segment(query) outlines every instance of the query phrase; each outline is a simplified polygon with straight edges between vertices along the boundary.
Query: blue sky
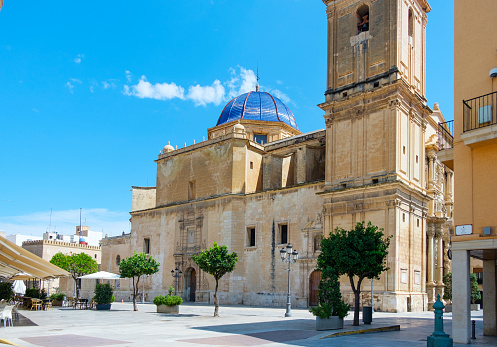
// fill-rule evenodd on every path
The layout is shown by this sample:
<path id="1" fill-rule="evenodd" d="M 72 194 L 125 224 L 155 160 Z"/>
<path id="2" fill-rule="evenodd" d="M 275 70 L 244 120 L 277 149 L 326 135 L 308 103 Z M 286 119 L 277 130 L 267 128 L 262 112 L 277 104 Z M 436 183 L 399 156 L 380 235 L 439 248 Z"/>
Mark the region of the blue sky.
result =
<path id="1" fill-rule="evenodd" d="M 17 233 L 39 235 L 48 230 L 52 208 L 51 229 L 66 234 L 73 233 L 79 222 L 79 210 L 90 229 L 114 236 L 129 229 L 129 212 L 131 208 L 131 186 L 155 186 L 156 167 L 154 160 L 169 140 L 173 146 L 183 147 L 202 140 L 207 128 L 214 126 L 224 106 L 230 98 L 243 92 L 254 84 L 255 72 L 259 66 L 261 90 L 270 92 L 287 104 L 294 114 L 300 130 L 304 132 L 324 128 L 323 113 L 316 105 L 324 101 L 326 78 L 326 21 L 325 6 L 321 0 L 277 0 L 145 1 L 18 1 L 6 0 L 0 14 L 0 178 L 0 229 L 8 234 Z M 427 35 L 427 93 L 428 105 L 438 102 L 447 119 L 453 119 L 453 9 L 432 0 L 433 9 L 429 15 Z"/>

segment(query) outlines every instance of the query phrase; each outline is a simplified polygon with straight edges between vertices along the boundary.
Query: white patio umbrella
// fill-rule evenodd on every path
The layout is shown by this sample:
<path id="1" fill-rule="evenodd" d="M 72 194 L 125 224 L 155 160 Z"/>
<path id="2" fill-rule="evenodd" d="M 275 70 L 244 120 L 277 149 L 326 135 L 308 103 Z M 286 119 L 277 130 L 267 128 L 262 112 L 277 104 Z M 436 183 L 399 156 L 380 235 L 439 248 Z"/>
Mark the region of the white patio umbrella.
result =
<path id="1" fill-rule="evenodd" d="M 26 290 L 26 287 L 23 281 L 19 280 L 15 280 L 13 283 L 12 288 L 15 294 L 20 294 L 24 295 Z"/>
<path id="2" fill-rule="evenodd" d="M 104 271 L 100 271 L 95 273 L 94 273 L 78 277 L 78 278 L 83 279 L 106 279 L 110 280 L 111 279 L 120 279 L 120 275 L 118 274 L 111 273 Z"/>

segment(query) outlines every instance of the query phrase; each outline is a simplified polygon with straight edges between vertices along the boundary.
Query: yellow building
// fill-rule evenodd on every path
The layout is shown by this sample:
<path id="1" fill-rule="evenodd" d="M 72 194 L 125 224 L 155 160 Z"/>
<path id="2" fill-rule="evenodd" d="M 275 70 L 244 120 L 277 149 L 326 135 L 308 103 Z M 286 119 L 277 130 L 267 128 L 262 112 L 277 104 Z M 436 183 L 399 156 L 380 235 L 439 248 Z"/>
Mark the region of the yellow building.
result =
<path id="1" fill-rule="evenodd" d="M 316 304 L 319 275 L 315 270 L 321 237 L 337 227 L 351 228 L 359 221 L 371 221 L 393 236 L 388 261 L 389 270 L 374 285 L 374 305 L 377 310 L 396 312 L 427 310 L 437 294 L 443 294 L 442 276 L 450 270 L 450 261 L 445 257 L 452 225 L 452 170 L 437 157 L 444 139 L 451 134 L 440 136 L 440 126 L 445 120 L 437 104 L 432 109 L 425 104 L 425 36 L 429 4 L 423 0 L 331 1 L 325 2 L 328 25 L 328 79 L 324 102 L 318 106 L 324 111 L 324 129 L 302 134 L 291 111 L 276 98 L 257 89 L 233 99 L 224 108 L 216 125 L 207 130 L 208 140 L 182 148 L 166 145 L 157 159 L 157 187 L 133 187 L 132 228 L 129 236 L 102 239 L 102 270 L 116 271 L 118 260 L 143 250 L 155 257 L 162 265 L 159 273 L 145 279 L 145 290 L 151 297 L 163 293 L 175 282 L 170 271 L 177 268 L 183 272 L 178 290 L 185 300 L 212 302 L 213 278 L 199 270 L 190 257 L 217 242 L 238 253 L 239 260 L 234 272 L 224 277 L 220 285 L 220 296 L 223 303 L 274 306 L 285 306 L 287 286 L 286 266 L 279 258 L 279 249 L 290 242 L 300 254 L 300 261 L 293 267 L 291 281 L 293 305 L 303 307 Z M 345 300 L 354 302 L 349 280 L 342 279 L 342 289 Z M 371 303 L 370 281 L 364 281 L 361 304 Z M 129 297 L 129 288 L 121 287 L 115 298 Z"/>
<path id="2" fill-rule="evenodd" d="M 497 168 L 497 123 L 496 119 L 497 97 L 497 61 L 496 57 L 497 39 L 495 35 L 497 7 L 497 2 L 493 0 L 481 0 L 477 2 L 468 0 L 455 0 L 454 57 L 454 165 L 457 174 L 455 178 L 455 215 L 456 233 L 452 240 L 453 278 L 453 342 L 470 343 L 470 288 L 469 284 L 470 256 L 483 260 L 483 322 L 485 335 L 497 335 L 496 309 L 497 301 L 496 291 L 497 227 L 497 217 L 495 210 L 497 203 L 497 180 L 495 176 Z"/>

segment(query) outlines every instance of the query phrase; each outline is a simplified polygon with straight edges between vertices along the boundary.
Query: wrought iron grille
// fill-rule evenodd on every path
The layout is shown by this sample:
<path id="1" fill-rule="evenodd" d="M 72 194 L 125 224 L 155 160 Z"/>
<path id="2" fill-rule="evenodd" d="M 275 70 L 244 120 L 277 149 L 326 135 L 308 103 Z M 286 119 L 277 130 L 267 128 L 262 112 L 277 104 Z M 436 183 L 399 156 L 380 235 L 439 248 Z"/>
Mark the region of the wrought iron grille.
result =
<path id="1" fill-rule="evenodd" d="M 444 150 L 448 149 L 453 148 L 453 141 L 454 125 L 454 121 L 447 121 L 449 122 L 439 123 L 438 126 L 438 145 L 440 150 Z"/>
<path id="2" fill-rule="evenodd" d="M 497 92 L 491 93 L 467 100 L 463 100 L 463 132 L 469 131 L 487 126 L 492 125 L 497 123 L 496 115 L 497 99 Z"/>

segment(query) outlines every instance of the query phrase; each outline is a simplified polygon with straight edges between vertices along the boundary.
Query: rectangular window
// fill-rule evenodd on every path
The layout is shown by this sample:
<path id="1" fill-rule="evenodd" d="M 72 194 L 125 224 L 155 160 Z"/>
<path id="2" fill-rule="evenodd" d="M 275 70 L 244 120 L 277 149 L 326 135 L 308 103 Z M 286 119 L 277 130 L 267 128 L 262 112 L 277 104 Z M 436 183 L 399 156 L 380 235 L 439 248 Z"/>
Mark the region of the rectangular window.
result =
<path id="1" fill-rule="evenodd" d="M 188 186 L 188 200 L 192 200 L 196 198 L 196 186 L 195 181 L 189 181 Z"/>
<path id="2" fill-rule="evenodd" d="M 150 254 L 150 239 L 148 238 L 144 238 L 144 253 L 149 254 Z"/>
<path id="3" fill-rule="evenodd" d="M 258 143 L 259 144 L 266 144 L 267 142 L 267 135 L 261 134 L 254 134 L 254 142 Z"/>
<path id="4" fill-rule="evenodd" d="M 288 242 L 288 225 L 286 224 L 280 224 L 279 227 L 279 231 L 280 236 L 279 243 L 282 244 L 287 244 Z"/>
<path id="5" fill-rule="evenodd" d="M 407 269 L 401 269 L 401 283 L 407 283 L 408 281 L 408 274 Z"/>
<path id="6" fill-rule="evenodd" d="M 250 227 L 248 228 L 247 229 L 247 246 L 250 247 L 255 247 L 256 243 L 256 236 L 255 229 L 254 227 Z"/>
<path id="7" fill-rule="evenodd" d="M 416 270 L 414 270 L 414 284 L 418 285 L 421 284 L 421 276 L 420 271 Z"/>

